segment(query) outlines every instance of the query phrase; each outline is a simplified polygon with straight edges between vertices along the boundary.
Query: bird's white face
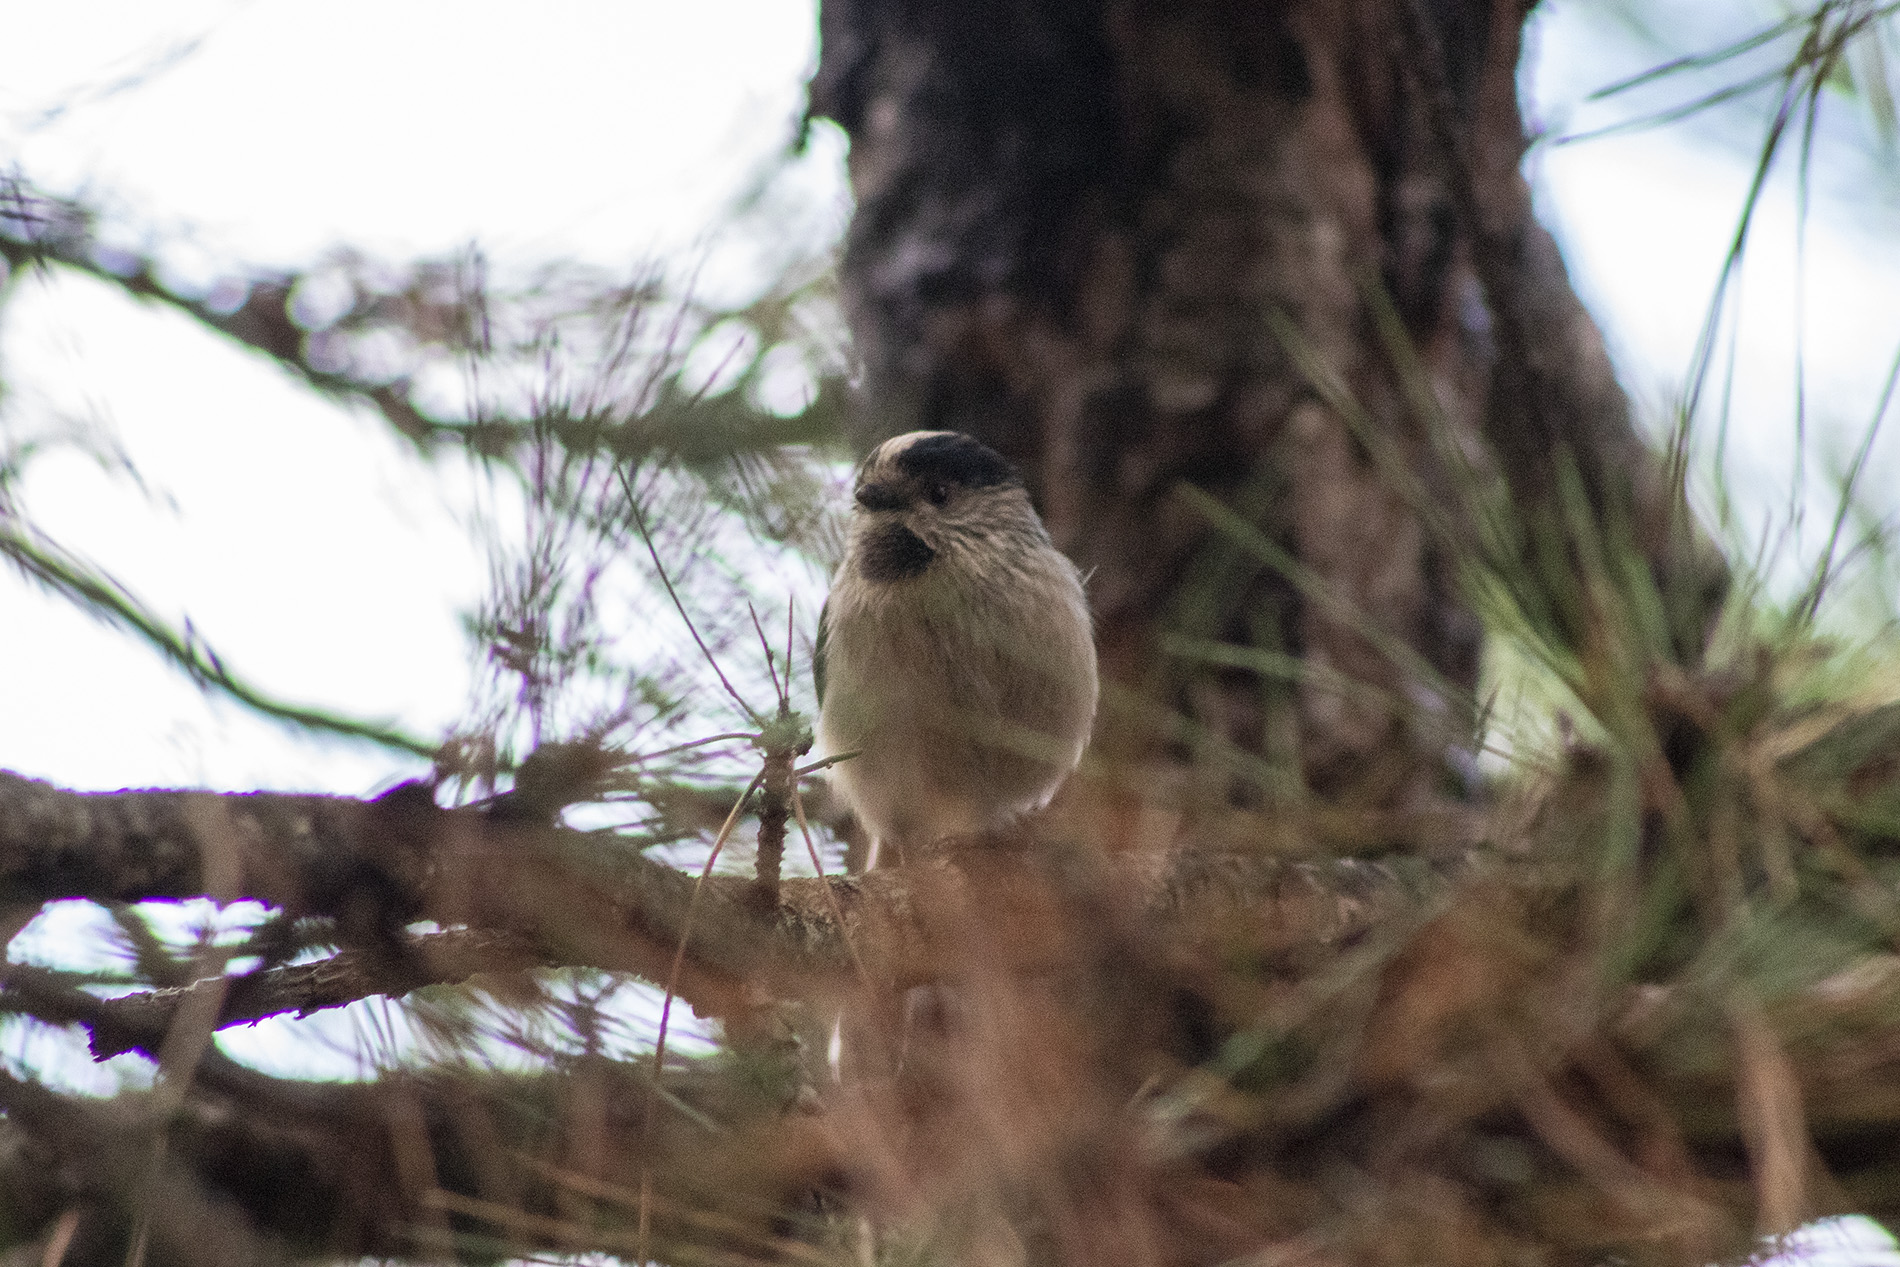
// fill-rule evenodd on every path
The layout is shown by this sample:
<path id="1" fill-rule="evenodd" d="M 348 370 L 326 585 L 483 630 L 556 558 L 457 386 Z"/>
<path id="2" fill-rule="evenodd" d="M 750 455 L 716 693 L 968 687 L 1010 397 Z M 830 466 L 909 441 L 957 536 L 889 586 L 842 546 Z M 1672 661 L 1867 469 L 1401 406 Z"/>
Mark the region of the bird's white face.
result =
<path id="1" fill-rule="evenodd" d="M 923 577 L 944 552 L 976 549 L 1027 533 L 1040 544 L 1047 539 L 1014 466 L 992 450 L 960 432 L 913 432 L 884 442 L 865 459 L 856 482 L 850 563 L 864 579 L 879 585 Z"/>

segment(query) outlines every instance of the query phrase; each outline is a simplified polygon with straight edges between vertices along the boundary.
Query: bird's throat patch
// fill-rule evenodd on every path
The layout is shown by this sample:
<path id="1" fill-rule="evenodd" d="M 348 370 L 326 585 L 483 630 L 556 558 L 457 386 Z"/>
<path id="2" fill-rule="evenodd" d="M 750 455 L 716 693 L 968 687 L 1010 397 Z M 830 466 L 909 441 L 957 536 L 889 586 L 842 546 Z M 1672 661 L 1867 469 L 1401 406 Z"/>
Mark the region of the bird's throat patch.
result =
<path id="1" fill-rule="evenodd" d="M 913 578 L 922 574 L 935 557 L 936 551 L 904 525 L 893 523 L 881 529 L 868 539 L 859 562 L 859 570 L 867 580 L 884 583 Z"/>

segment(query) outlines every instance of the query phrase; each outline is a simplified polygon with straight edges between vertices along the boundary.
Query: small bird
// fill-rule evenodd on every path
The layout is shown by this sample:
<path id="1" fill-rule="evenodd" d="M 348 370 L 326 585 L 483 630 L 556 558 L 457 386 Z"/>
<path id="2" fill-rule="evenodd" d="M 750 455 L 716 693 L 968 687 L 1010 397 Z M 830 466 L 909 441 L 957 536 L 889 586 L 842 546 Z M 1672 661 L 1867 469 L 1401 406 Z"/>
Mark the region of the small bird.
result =
<path id="1" fill-rule="evenodd" d="M 915 844 L 995 830 L 1046 804 L 1078 761 L 1088 739 L 1099 695 L 1091 616 L 1076 567 L 1053 546 L 1016 469 L 997 452 L 961 432 L 923 431 L 898 436 L 877 446 L 859 468 L 846 549 L 821 616 L 814 671 L 820 701 L 819 744 L 826 755 L 858 754 L 832 767 L 833 784 L 872 839 L 871 858 Z"/>

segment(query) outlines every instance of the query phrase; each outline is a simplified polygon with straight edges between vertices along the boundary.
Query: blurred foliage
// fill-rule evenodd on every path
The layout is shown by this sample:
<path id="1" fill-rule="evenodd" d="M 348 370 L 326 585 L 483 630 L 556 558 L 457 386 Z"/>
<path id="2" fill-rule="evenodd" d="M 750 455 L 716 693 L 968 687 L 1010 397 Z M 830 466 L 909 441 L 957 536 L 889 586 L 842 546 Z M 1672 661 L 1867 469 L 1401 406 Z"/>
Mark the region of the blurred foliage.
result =
<path id="1" fill-rule="evenodd" d="M 96 434 L 21 436 L 15 419 L 0 476 L 0 548 L 28 576 L 145 641 L 203 685 L 277 718 L 461 763 L 488 779 L 515 766 L 519 745 L 564 740 L 631 742 L 633 733 L 666 732 L 695 684 L 693 660 L 673 664 L 652 646 L 625 648 L 627 610 L 653 597 L 652 578 L 629 566 L 630 488 L 665 536 L 668 551 L 713 564 L 693 576 L 707 609 L 723 608 L 772 557 L 824 569 L 839 547 L 826 495 L 842 450 L 840 419 L 848 368 L 828 248 L 782 260 L 758 294 L 733 309 L 712 309 L 653 274 L 626 282 L 574 265 L 547 265 L 501 283 L 480 253 L 395 268 L 341 250 L 302 273 L 227 278 L 199 291 L 168 283 L 160 249 L 142 258 L 101 244 L 92 212 L 12 182 L 0 190 L 0 242 L 10 290 L 36 271 L 71 269 L 182 312 L 267 357 L 320 394 L 373 407 L 425 452 L 457 447 L 492 474 L 477 531 L 490 556 L 490 595 L 468 624 L 487 667 L 485 697 L 447 748 L 368 723 L 270 699 L 235 673 L 194 628 L 171 629 L 123 585 L 36 530 L 16 494 L 25 465 L 53 443 L 85 443 L 135 479 L 137 473 Z M 772 211 L 769 172 L 734 212 L 741 226 Z M 742 620 L 720 624 L 717 642 L 746 631 Z M 602 626 L 603 602 L 618 625 Z"/>

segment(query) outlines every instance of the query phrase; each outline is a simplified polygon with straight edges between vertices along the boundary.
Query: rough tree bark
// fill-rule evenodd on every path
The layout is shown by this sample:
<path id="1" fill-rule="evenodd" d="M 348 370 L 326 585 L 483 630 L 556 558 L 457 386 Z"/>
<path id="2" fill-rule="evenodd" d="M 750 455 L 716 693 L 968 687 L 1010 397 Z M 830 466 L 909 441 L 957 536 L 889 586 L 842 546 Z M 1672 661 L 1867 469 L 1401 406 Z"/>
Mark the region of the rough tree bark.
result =
<path id="1" fill-rule="evenodd" d="M 1448 502 L 1447 480 L 1379 327 L 1380 292 L 1396 314 L 1454 440 L 1487 442 L 1523 509 L 1546 502 L 1565 454 L 1597 500 L 1634 509 L 1645 547 L 1669 573 L 1671 497 L 1636 436 L 1598 332 L 1572 292 L 1552 240 L 1530 215 L 1515 74 L 1526 7 L 1515 0 L 1269 0 L 1000 0 L 941 6 L 909 0 L 825 0 L 812 108 L 848 131 L 857 204 L 843 266 L 844 290 L 869 381 L 862 440 L 919 426 L 977 433 L 1023 465 L 1056 540 L 1089 571 L 1108 679 L 1150 690 L 1253 751 L 1294 754 L 1306 787 L 1350 804 L 1408 805 L 1430 797 L 1471 717 L 1454 696 L 1476 683 L 1480 630 L 1453 578 L 1446 549 L 1309 372 L 1321 365 L 1356 397 L 1375 436 Z M 1398 708 L 1307 681 L 1282 705 L 1245 678 L 1192 688 L 1158 651 L 1163 629 L 1278 649 L 1410 701 Z M 1213 493 L 1282 542 L 1345 607 L 1309 602 L 1270 569 L 1211 550 L 1208 523 L 1174 494 L 1183 480 Z M 1415 675 L 1363 635 L 1370 623 L 1421 654 L 1454 689 L 1421 700 Z"/>

